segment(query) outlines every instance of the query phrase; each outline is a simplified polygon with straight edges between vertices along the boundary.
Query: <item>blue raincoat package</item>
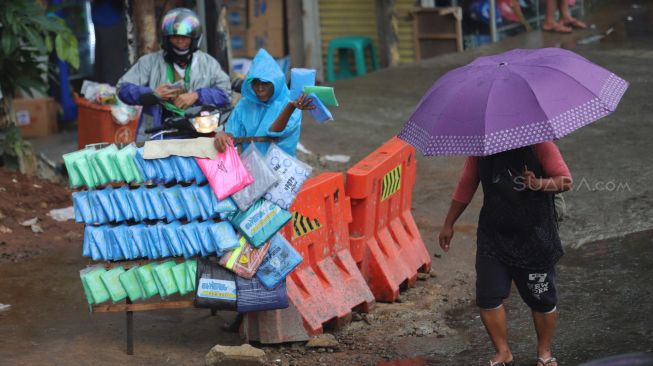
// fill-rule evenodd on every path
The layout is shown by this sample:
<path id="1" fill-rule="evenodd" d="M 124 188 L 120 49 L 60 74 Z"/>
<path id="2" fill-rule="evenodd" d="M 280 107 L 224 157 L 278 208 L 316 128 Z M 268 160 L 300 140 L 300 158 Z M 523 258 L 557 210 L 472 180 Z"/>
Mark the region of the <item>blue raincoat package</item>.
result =
<path id="1" fill-rule="evenodd" d="M 169 158 L 154 159 L 150 159 L 155 162 L 154 163 L 157 173 L 157 181 L 160 183 L 169 183 L 175 181 L 175 171 L 174 166 L 171 159 Z"/>
<path id="2" fill-rule="evenodd" d="M 316 78 L 316 69 L 292 68 L 291 71 L 290 95 L 290 99 L 295 100 L 300 97 L 303 92 L 304 86 L 314 86 Z"/>
<path id="3" fill-rule="evenodd" d="M 226 221 L 215 223 L 210 223 L 209 228 L 209 233 L 211 237 L 212 241 L 215 246 L 215 252 L 222 253 L 239 247 L 240 245 L 239 239 L 232 225 Z"/>
<path id="4" fill-rule="evenodd" d="M 270 132 L 270 128 L 278 116 L 290 101 L 285 75 L 280 68 L 277 62 L 264 49 L 260 49 L 253 60 L 248 73 L 242 86 L 242 97 L 230 115 L 225 132 L 230 133 L 235 137 L 254 136 L 267 136 L 280 138 L 278 145 L 289 154 L 294 157 L 299 140 L 302 114 L 301 110 L 294 110 L 284 130 L 277 132 Z M 254 92 L 251 85 L 253 79 L 274 83 L 274 93 L 268 101 L 264 102 L 260 101 Z M 263 155 L 268 151 L 269 142 L 256 142 L 255 145 Z M 249 144 L 244 144 L 243 149 L 247 148 Z"/>
<path id="5" fill-rule="evenodd" d="M 99 249 L 98 244 L 96 244 L 96 240 L 101 236 L 103 237 L 99 240 L 101 246 L 104 239 L 104 232 L 102 232 L 102 227 L 87 225 L 84 230 L 83 251 L 83 256 L 89 257 L 94 260 L 100 260 L 105 259 Z"/>
<path id="6" fill-rule="evenodd" d="M 177 220 L 172 222 L 161 226 L 161 232 L 164 240 L 172 256 L 183 256 L 183 251 L 182 244 L 177 232 L 177 228 L 181 225 Z M 163 246 L 163 243 L 160 245 Z"/>
<path id="7" fill-rule="evenodd" d="M 254 145 L 250 145 L 241 155 L 241 160 L 254 179 L 254 182 L 239 191 L 234 193 L 231 197 L 237 205 L 240 211 L 246 211 L 253 203 L 264 195 L 270 188 L 278 183 L 279 179 L 266 163 L 265 159 Z"/>
<path id="8" fill-rule="evenodd" d="M 148 214 L 148 218 L 152 220 L 162 219 L 166 219 L 166 211 L 162 193 L 165 189 L 160 186 L 156 186 L 151 188 L 146 189 L 144 195 L 146 203 Z"/>
<path id="9" fill-rule="evenodd" d="M 246 211 L 240 211 L 229 216 L 229 220 L 234 226 L 247 240 L 251 245 L 257 248 L 263 245 L 291 219 L 292 215 L 287 211 L 275 204 L 264 199 L 260 199 L 255 203 Z"/>
<path id="10" fill-rule="evenodd" d="M 94 218 L 93 211 L 89 198 L 89 191 L 80 191 L 78 192 L 73 192 L 72 195 L 75 217 L 75 221 L 78 223 L 84 223 L 89 224 L 93 223 Z"/>
<path id="11" fill-rule="evenodd" d="M 195 161 L 192 157 L 174 156 L 169 157 L 173 163 L 175 170 L 176 180 L 179 182 L 193 182 L 196 178 L 194 168 L 198 166 Z"/>
<path id="12" fill-rule="evenodd" d="M 196 188 L 195 184 L 187 187 L 180 188 L 182 200 L 181 201 L 184 208 L 186 219 L 189 221 L 193 221 L 199 219 L 201 215 L 199 204 L 199 202 L 197 201 L 195 193 Z"/>
<path id="13" fill-rule="evenodd" d="M 192 173 L 194 177 L 195 183 L 199 185 L 202 184 L 206 183 L 207 181 L 206 177 L 194 158 L 189 158 L 190 160 L 190 164 L 192 169 Z"/>
<path id="14" fill-rule="evenodd" d="M 140 255 L 137 257 L 145 257 L 153 259 L 150 252 L 148 229 L 144 224 L 137 224 L 128 227 L 128 230 L 132 239 L 132 243 Z"/>
<path id="15" fill-rule="evenodd" d="M 213 239 L 213 235 L 211 234 L 210 227 L 215 223 L 211 221 L 203 221 L 198 223 L 195 227 L 197 236 L 201 246 L 205 248 L 203 249 L 210 252 L 216 252 L 216 256 L 221 256 L 223 253 L 219 248 Z"/>
<path id="16" fill-rule="evenodd" d="M 177 229 L 177 234 L 180 239 L 182 246 L 183 255 L 185 258 L 189 258 L 199 253 L 201 249 L 199 239 L 196 234 L 196 230 L 197 222 L 192 222 L 184 225 L 180 225 Z"/>
<path id="17" fill-rule="evenodd" d="M 264 198 L 269 201 L 273 202 L 282 208 L 287 209 L 290 207 L 305 181 L 311 175 L 312 167 L 287 154 L 281 149 L 274 144 L 272 144 L 266 155 L 266 161 L 280 179 L 280 183 L 273 187 L 265 194 Z"/>
<path id="18" fill-rule="evenodd" d="M 163 223 L 159 223 L 155 225 L 151 225 L 147 227 L 147 232 L 150 246 L 149 251 L 152 259 L 170 256 L 170 253 L 166 246 L 163 242 L 164 240 L 161 236 L 160 229 Z"/>
<path id="19" fill-rule="evenodd" d="M 93 211 L 94 222 L 97 223 L 104 224 L 114 220 L 113 210 L 113 206 L 110 198 L 107 194 L 107 190 L 101 189 L 103 190 L 97 190 L 89 191 L 89 198 Z"/>
<path id="20" fill-rule="evenodd" d="M 141 186 L 136 189 L 130 189 L 127 196 L 129 205 L 132 212 L 133 218 L 137 221 L 142 221 L 148 219 L 147 205 L 145 199 L 145 186 Z"/>
<path id="21" fill-rule="evenodd" d="M 315 93 L 312 93 L 308 95 L 311 100 L 311 105 L 316 107 L 314 109 L 308 110 L 314 120 L 319 123 L 324 123 L 333 120 L 332 112 L 327 108 L 324 104 L 316 95 Z"/>
<path id="22" fill-rule="evenodd" d="M 236 275 L 237 305 L 237 311 L 240 313 L 278 309 L 284 309 L 288 307 L 288 299 L 285 280 L 276 287 L 272 289 L 265 288 L 256 277 L 250 279 L 246 279 Z"/>
<path id="23" fill-rule="evenodd" d="M 112 247 L 108 233 L 108 226 L 99 226 L 95 227 L 87 232 L 91 235 L 89 245 L 91 245 L 91 256 L 94 260 L 102 259 L 106 260 L 110 260 L 113 258 L 112 253 Z"/>
<path id="24" fill-rule="evenodd" d="M 126 225 L 119 225 L 114 227 L 109 230 L 109 239 L 111 242 L 114 252 L 112 252 L 113 260 L 126 259 L 135 259 L 139 253 L 135 253 L 132 249 L 133 243 L 130 232 L 129 232 Z M 117 247 L 120 253 L 119 257 L 120 258 L 116 257 L 117 253 L 114 251 Z"/>
<path id="25" fill-rule="evenodd" d="M 122 186 L 112 190 L 110 194 L 110 197 L 112 201 L 114 210 L 115 212 L 119 212 L 121 217 L 125 220 L 129 220 L 134 219 L 134 216 L 130 206 L 128 198 L 129 192 L 129 188 L 126 186 Z"/>
<path id="26" fill-rule="evenodd" d="M 134 156 L 134 160 L 135 164 L 139 171 L 141 176 L 144 181 L 157 181 L 157 176 L 158 178 L 156 167 L 153 160 L 147 160 L 143 158 L 144 147 L 139 147 Z"/>
<path id="27" fill-rule="evenodd" d="M 186 218 L 186 213 L 182 201 L 181 187 L 178 184 L 169 188 L 165 189 L 161 191 L 164 201 L 166 205 L 166 211 L 167 221 L 170 222 L 172 221 Z"/>
<path id="28" fill-rule="evenodd" d="M 285 279 L 288 274 L 302 261 L 302 257 L 282 235 L 276 233 L 270 241 L 270 246 L 263 261 L 256 274 L 257 277 L 266 289 L 270 289 L 274 288 Z"/>

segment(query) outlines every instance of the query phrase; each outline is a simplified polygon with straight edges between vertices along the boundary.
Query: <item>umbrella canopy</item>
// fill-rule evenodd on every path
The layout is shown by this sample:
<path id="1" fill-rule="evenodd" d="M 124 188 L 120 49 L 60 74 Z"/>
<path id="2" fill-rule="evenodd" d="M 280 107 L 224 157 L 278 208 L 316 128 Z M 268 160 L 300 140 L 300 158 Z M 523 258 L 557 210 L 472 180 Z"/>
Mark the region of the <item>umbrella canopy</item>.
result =
<path id="1" fill-rule="evenodd" d="M 532 49 L 516 49 L 498 55 L 479 57 L 468 65 L 452 70 L 440 78 L 426 93 L 398 135 L 426 155 L 451 155 L 484 156 L 559 138 L 614 111 L 629 84 L 609 71 L 568 50 L 556 48 Z"/>

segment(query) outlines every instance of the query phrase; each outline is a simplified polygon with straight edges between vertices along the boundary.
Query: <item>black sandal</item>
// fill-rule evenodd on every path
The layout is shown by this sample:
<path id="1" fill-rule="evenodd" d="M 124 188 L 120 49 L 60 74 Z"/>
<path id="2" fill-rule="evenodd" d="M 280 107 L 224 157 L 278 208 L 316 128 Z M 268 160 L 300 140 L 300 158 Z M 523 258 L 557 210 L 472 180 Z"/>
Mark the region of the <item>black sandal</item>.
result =
<path id="1" fill-rule="evenodd" d="M 490 359 L 489 364 L 489 366 L 516 366 L 515 361 L 513 360 L 509 362 L 499 362 L 493 363 Z"/>

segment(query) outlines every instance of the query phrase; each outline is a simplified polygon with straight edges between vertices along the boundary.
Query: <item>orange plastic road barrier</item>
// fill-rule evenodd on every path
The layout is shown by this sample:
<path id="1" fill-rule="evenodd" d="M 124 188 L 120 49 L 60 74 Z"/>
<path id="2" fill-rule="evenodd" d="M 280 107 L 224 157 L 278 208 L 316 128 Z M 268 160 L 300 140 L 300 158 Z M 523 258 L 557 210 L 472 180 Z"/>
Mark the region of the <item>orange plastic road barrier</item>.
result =
<path id="1" fill-rule="evenodd" d="M 121 125 L 115 122 L 111 113 L 111 107 L 94 103 L 79 96 L 75 96 L 75 101 L 78 107 L 78 146 L 81 150 L 86 144 L 101 143 L 119 143 L 126 144 L 135 140 L 136 136 L 136 130 L 138 123 L 138 114 L 125 125 Z"/>
<path id="2" fill-rule="evenodd" d="M 387 142 L 347 171 L 346 194 L 351 198 L 352 220 L 350 227 L 351 252 L 377 301 L 396 301 L 401 287 L 414 285 L 418 271 L 429 272 L 431 265 L 431 259 L 411 214 L 412 192 L 416 175 L 415 148 L 395 137 Z"/>
<path id="3" fill-rule="evenodd" d="M 293 218 L 283 230 L 283 234 L 303 257 L 303 261 L 287 278 L 288 297 L 292 306 L 288 309 L 247 314 L 242 330 L 246 338 L 264 343 L 276 343 L 305 340 L 310 336 L 321 333 L 325 324 L 338 325 L 350 321 L 352 308 L 365 313 L 374 301 L 374 297 L 357 266 L 350 252 L 349 230 L 348 226 L 351 221 L 351 211 L 349 199 L 345 196 L 344 177 L 342 173 L 324 173 L 307 181 L 289 210 L 293 213 Z M 297 322 L 301 317 L 305 333 L 298 329 Z"/>

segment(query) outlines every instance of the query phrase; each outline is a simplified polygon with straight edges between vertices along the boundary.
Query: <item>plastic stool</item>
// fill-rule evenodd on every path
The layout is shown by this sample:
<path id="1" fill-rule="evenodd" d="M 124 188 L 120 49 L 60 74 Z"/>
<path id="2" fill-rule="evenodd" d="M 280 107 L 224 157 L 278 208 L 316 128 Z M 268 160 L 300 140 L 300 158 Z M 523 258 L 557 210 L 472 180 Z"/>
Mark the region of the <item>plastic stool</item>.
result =
<path id="1" fill-rule="evenodd" d="M 373 70 L 378 70 L 379 68 L 372 40 L 368 37 L 360 36 L 337 37 L 329 41 L 327 55 L 327 81 L 329 82 L 340 79 L 345 79 L 363 75 L 367 73 L 364 48 L 369 47 L 372 65 Z M 349 63 L 348 50 L 352 49 L 354 53 L 356 69 L 356 75 L 352 74 L 349 68 Z M 334 71 L 334 65 L 333 58 L 335 49 L 338 51 L 339 65 L 339 73 L 336 75 Z"/>

